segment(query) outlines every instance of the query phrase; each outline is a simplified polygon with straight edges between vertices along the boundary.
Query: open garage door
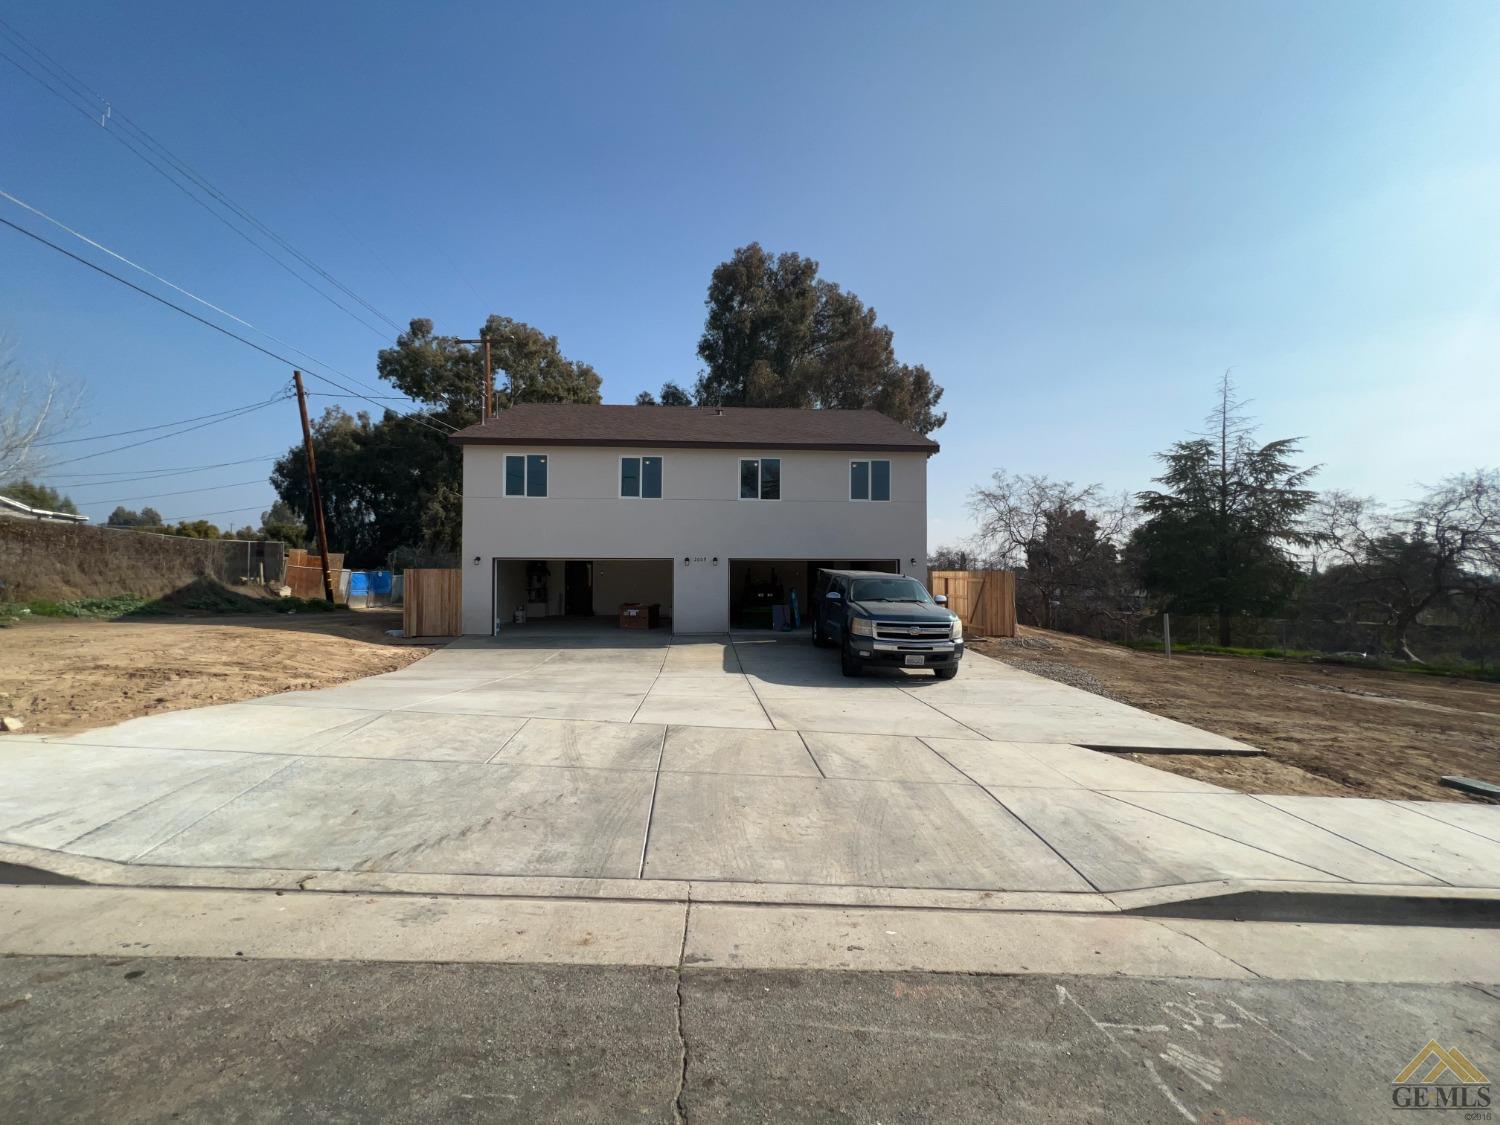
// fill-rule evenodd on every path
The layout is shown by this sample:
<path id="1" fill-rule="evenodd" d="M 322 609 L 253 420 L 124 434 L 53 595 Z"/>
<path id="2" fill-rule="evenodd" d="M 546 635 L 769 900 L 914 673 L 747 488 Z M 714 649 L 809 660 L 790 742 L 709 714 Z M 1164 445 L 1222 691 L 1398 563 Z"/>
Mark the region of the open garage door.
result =
<path id="1" fill-rule="evenodd" d="M 817 573 L 821 569 L 850 569 L 900 573 L 900 565 L 897 559 L 872 560 L 824 559 L 730 559 L 729 564 L 729 620 L 734 630 L 771 629 L 791 623 L 793 603 L 802 628 L 807 628 L 807 612 Z"/>
<path id="2" fill-rule="evenodd" d="M 571 623 L 599 625 L 618 623 L 623 605 L 655 606 L 662 626 L 667 628 L 673 615 L 674 567 L 672 559 L 499 559 L 493 559 L 496 627 Z"/>

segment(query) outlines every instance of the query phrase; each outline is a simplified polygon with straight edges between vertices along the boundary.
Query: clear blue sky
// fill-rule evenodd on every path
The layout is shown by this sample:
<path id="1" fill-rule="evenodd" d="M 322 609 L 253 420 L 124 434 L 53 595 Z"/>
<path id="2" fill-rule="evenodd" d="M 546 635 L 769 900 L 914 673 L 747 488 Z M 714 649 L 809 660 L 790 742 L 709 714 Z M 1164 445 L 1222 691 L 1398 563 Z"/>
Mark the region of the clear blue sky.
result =
<path id="1" fill-rule="evenodd" d="M 998 467 L 1134 489 L 1149 481 L 1153 452 L 1201 424 L 1219 372 L 1232 365 L 1268 437 L 1302 433 L 1324 484 L 1399 499 L 1421 481 L 1500 460 L 1500 6 L 1486 3 L 822 4 L 62 4 L 0 0 L 0 15 L 396 322 L 428 315 L 441 331 L 471 336 L 489 311 L 532 322 L 603 373 L 606 402 L 694 375 L 710 270 L 747 241 L 811 256 L 892 326 L 901 359 L 926 364 L 948 393 L 929 494 L 933 545 L 967 531 L 966 492 Z M 0 60 L 0 186 L 368 383 L 380 339 L 289 278 L 90 123 Z M 54 365 L 88 384 L 91 429 L 108 432 L 246 403 L 275 391 L 287 370 L 0 228 L 0 319 L 30 363 Z M 232 423 L 70 467 L 87 472 L 190 465 L 279 451 L 298 437 L 295 409 L 288 403 Z M 143 494 L 258 477 L 255 465 L 146 485 L 68 489 L 86 512 L 101 520 L 119 497 L 177 515 L 255 522 L 273 494 L 264 482 L 168 499 Z M 40 226 L 0 200 L 4 217 Z"/>

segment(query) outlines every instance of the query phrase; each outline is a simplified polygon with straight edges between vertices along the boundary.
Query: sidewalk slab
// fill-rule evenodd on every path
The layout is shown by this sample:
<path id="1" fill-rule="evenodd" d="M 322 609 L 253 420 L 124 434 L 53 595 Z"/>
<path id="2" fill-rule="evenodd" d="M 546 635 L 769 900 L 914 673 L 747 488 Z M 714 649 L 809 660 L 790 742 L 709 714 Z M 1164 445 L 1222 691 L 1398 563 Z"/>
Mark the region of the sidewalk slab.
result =
<path id="1" fill-rule="evenodd" d="M 79 887 L 21 887 L 0 889 L 0 951 L 6 954 L 387 961 L 506 962 L 673 966 L 679 961 L 685 906 L 667 903 L 607 903 L 546 900 L 196 890 L 192 891 Z"/>
<path id="2" fill-rule="evenodd" d="M 1049 973 L 1246 979 L 1254 974 L 1191 938 L 1141 919 L 1050 914 L 813 909 L 694 905 L 689 916 L 684 964 L 696 968 L 804 969 L 882 971 L 910 970 L 976 973 Z"/>
<path id="3" fill-rule="evenodd" d="M 387 712 L 397 707 L 416 705 L 438 698 L 465 687 L 481 686 L 495 681 L 495 676 L 488 674 L 482 678 L 469 678 L 457 683 L 446 677 L 442 679 L 427 678 L 376 684 L 363 680 L 327 688 L 284 693 L 245 702 L 258 707 L 293 708 L 340 708 L 380 712 Z"/>
<path id="4" fill-rule="evenodd" d="M 192 781 L 68 842 L 68 850 L 79 854 L 128 863 L 192 826 L 218 809 L 295 765 L 300 759 L 287 756 L 255 755 L 237 755 L 238 761 L 227 763 L 212 774 Z"/>
<path id="5" fill-rule="evenodd" d="M 1455 885 L 1500 887 L 1500 843 L 1385 800 L 1299 796 L 1259 796 L 1259 800 L 1297 816 L 1406 865 Z"/>
<path id="6" fill-rule="evenodd" d="M 991 786 L 987 789 L 1103 892 L 1225 878 L 1259 879 L 1334 880 L 1332 875 L 1098 793 L 1086 790 L 1013 789 Z"/>
<path id="7" fill-rule="evenodd" d="M 733 728 L 770 730 L 773 726 L 760 702 L 748 688 L 724 690 L 716 683 L 710 692 L 678 688 L 674 690 L 654 689 L 646 695 L 639 709 L 633 716 L 632 722 L 675 725 L 684 724 Z"/>
<path id="8" fill-rule="evenodd" d="M 790 699 L 762 696 L 762 703 L 773 724 L 779 729 L 810 731 L 974 738 L 982 737 L 958 721 L 902 693 L 896 693 L 897 698 L 871 692 L 868 697 L 855 700 Z"/>
<path id="9" fill-rule="evenodd" d="M 1190 726 L 1121 705 L 1074 701 L 1067 705 L 1025 707 L 995 703 L 949 703 L 937 700 L 931 706 L 991 740 L 1019 742 L 1056 742 L 1090 746 L 1107 746 L 1122 749 L 1145 748 L 1172 749 L 1181 751 L 1227 749 L 1255 752 L 1255 748 Z"/>
<path id="10" fill-rule="evenodd" d="M 822 775 L 797 731 L 710 729 L 699 726 L 675 725 L 668 728 L 662 763 L 663 772 L 730 773 L 814 777 Z"/>
<path id="11" fill-rule="evenodd" d="M 506 743 L 493 760 L 496 764 L 580 767 L 655 771 L 660 757 L 665 728 L 653 725 L 540 719 L 529 719 L 518 733 Z"/>
<path id="12" fill-rule="evenodd" d="M 1491 841 L 1500 843 L 1500 805 L 1477 803 L 1463 800 L 1441 801 L 1412 801 L 1392 801 L 1400 807 L 1438 820 L 1450 825 L 1482 836 Z"/>
<path id="13" fill-rule="evenodd" d="M 1196 939 L 1258 975 L 1281 980 L 1444 982 L 1500 983 L 1500 930 L 1439 927 L 1238 922 L 1234 921 L 1159 919 L 1165 926 Z"/>
<path id="14" fill-rule="evenodd" d="M 649 878 L 698 879 L 1009 890 L 1088 891 L 1092 889 L 1030 831 L 977 787 L 887 782 L 662 773 L 643 874 Z"/>
<path id="15" fill-rule="evenodd" d="M 1077 788 L 1154 792 L 1230 793 L 1230 789 L 1082 747 L 1060 743 L 1029 744 L 1025 750 L 1043 764 L 1071 779 Z"/>
<path id="16" fill-rule="evenodd" d="M 920 740 L 914 736 L 833 734 L 808 731 L 802 736 L 823 775 L 830 778 L 919 782 L 966 785 L 972 782 Z"/>
<path id="17" fill-rule="evenodd" d="M 1293 816 L 1248 795 L 1227 793 L 1197 794 L 1118 792 L 1109 794 L 1117 799 L 1219 834 L 1282 857 L 1310 865 L 1339 878 L 1362 883 L 1388 883 L 1400 885 L 1437 884 L 1439 880 Z"/>
<path id="18" fill-rule="evenodd" d="M 922 740 L 946 761 L 980 785 L 998 785 L 1021 788 L 1080 788 L 1085 786 L 1043 762 L 1038 752 L 1050 749 L 1051 744 L 995 742 L 927 737 Z"/>
<path id="19" fill-rule="evenodd" d="M 529 720 L 520 717 L 429 714 L 413 712 L 389 711 L 360 727 L 306 752 L 308 756 L 380 758 L 432 761 L 489 761 Z"/>
<path id="20" fill-rule="evenodd" d="M 274 770 L 295 759 L 279 756 L 50 743 L 26 743 L 0 746 L 0 832 L 7 841 L 39 847 L 62 848 L 78 838 L 185 789 L 212 801 L 211 793 L 223 785 L 226 799 L 244 789 L 245 771 Z"/>
<path id="21" fill-rule="evenodd" d="M 145 862 L 207 866 L 250 866 L 626 878 L 637 876 L 653 781 L 652 772 L 488 764 L 321 759 L 303 759 L 143 856 Z"/>
<path id="22" fill-rule="evenodd" d="M 69 744 L 210 751 L 279 752 L 298 753 L 333 740 L 372 721 L 379 713 L 364 709 L 329 707 L 293 707 L 269 709 L 256 703 L 236 703 L 153 715 L 129 720 L 115 726 L 67 735 Z"/>
<path id="23" fill-rule="evenodd" d="M 404 708 L 416 712 L 446 714 L 489 714 L 536 718 L 575 719 L 621 722 L 629 722 L 644 698 L 644 693 L 621 693 L 551 692 L 508 690 L 487 686 L 482 688 L 468 689 Z"/>

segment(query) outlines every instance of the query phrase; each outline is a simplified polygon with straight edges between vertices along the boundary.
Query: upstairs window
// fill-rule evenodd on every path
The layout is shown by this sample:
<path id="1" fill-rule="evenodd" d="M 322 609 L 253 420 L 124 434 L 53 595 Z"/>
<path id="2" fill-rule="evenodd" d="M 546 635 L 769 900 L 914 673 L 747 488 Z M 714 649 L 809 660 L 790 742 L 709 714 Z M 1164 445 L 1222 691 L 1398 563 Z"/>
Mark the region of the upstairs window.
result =
<path id="1" fill-rule="evenodd" d="M 891 464 L 889 460 L 856 460 L 850 462 L 850 499 L 856 501 L 890 501 Z"/>
<path id="2" fill-rule="evenodd" d="M 621 497 L 642 498 L 658 498 L 662 497 L 663 459 L 659 456 L 621 457 L 620 492 Z"/>
<path id="3" fill-rule="evenodd" d="M 740 464 L 740 499 L 780 500 L 780 458 L 760 458 L 758 459 L 741 459 Z"/>
<path id="4" fill-rule="evenodd" d="M 508 497 L 547 497 L 548 456 L 531 454 L 533 455 L 505 455 L 504 493 Z"/>

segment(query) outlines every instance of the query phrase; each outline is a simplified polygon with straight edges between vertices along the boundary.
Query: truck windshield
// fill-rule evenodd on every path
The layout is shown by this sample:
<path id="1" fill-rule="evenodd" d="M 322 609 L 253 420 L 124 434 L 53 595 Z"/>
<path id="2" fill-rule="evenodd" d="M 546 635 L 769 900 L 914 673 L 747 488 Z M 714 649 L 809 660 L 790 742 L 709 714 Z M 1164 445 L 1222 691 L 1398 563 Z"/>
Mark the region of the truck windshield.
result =
<path id="1" fill-rule="evenodd" d="M 852 584 L 851 596 L 854 601 L 874 601 L 930 603 L 931 599 L 925 588 L 913 579 L 894 576 L 890 578 L 857 579 Z"/>

